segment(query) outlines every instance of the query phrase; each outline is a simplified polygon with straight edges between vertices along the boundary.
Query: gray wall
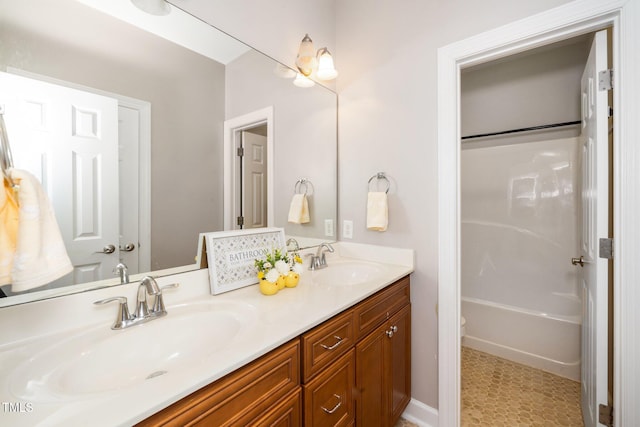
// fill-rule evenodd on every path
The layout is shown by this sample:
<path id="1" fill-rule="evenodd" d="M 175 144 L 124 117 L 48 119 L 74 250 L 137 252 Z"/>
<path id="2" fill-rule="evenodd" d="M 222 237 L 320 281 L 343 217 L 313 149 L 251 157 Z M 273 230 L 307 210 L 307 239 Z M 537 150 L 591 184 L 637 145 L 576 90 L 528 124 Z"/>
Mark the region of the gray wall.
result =
<path id="1" fill-rule="evenodd" d="M 151 145 L 151 270 L 194 263 L 198 232 L 222 229 L 222 128 L 224 117 L 224 66 L 216 62 L 84 6 L 74 1 L 40 2 L 30 5 L 34 0 L 16 2 L 1 0 L 0 33 L 0 68 L 4 70 L 8 66 L 136 98 L 150 102 L 152 114 Z M 31 23 L 22 27 L 6 22 L 12 16 Z"/>

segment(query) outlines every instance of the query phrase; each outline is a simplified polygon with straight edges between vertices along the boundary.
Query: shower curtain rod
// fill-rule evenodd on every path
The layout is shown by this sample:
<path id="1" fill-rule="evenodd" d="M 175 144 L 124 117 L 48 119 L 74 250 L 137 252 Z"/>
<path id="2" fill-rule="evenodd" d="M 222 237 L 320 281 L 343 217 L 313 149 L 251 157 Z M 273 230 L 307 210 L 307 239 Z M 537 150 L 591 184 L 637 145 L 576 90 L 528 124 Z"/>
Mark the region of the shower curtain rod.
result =
<path id="1" fill-rule="evenodd" d="M 576 125 L 581 124 L 581 121 L 577 120 L 579 121 L 574 121 L 543 125 L 523 128 L 489 133 L 464 136 L 460 138 L 463 140 L 493 136 L 523 132 L 537 130 Z"/>

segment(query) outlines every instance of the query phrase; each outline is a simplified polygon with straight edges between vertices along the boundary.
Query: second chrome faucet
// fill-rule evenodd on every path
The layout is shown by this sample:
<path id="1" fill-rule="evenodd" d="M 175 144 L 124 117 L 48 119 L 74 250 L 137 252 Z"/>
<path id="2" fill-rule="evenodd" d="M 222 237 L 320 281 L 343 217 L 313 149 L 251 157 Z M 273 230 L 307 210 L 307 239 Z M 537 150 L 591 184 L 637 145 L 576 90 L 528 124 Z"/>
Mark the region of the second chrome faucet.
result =
<path id="1" fill-rule="evenodd" d="M 147 276 L 140 281 L 138 286 L 136 308 L 133 314 L 130 313 L 126 297 L 119 296 L 105 299 L 93 302 L 95 304 L 100 305 L 112 302 L 118 302 L 119 306 L 117 318 L 111 328 L 115 330 L 122 329 L 161 317 L 167 314 L 164 304 L 162 290 L 170 288 L 175 288 L 180 285 L 175 283 L 160 288 L 154 278 Z M 152 309 L 149 308 L 148 297 L 150 295 L 155 297 Z"/>
<path id="2" fill-rule="evenodd" d="M 317 250 L 316 255 L 308 254 L 311 258 L 309 269 L 313 271 L 327 267 L 326 256 L 327 251 L 333 254 L 334 248 L 328 243 L 322 243 Z"/>

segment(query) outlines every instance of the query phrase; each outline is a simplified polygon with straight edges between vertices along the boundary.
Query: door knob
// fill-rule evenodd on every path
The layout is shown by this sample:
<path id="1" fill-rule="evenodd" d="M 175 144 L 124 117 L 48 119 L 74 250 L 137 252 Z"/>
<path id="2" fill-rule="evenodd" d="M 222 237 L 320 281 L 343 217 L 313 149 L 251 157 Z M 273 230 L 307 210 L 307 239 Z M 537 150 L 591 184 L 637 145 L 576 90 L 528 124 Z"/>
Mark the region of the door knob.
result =
<path id="1" fill-rule="evenodd" d="M 126 252 L 130 252 L 134 250 L 136 246 L 134 243 L 129 243 L 123 246 L 120 246 L 119 250 Z"/>
<path id="2" fill-rule="evenodd" d="M 115 252 L 116 248 L 114 245 L 110 244 L 109 245 L 105 245 L 102 249 L 102 251 L 98 251 L 95 253 L 99 253 L 110 254 Z"/>
<path id="3" fill-rule="evenodd" d="M 579 258 L 573 258 L 571 259 L 571 263 L 574 265 L 579 265 L 582 267 L 583 267 L 585 262 L 584 260 L 584 256 L 580 256 Z"/>

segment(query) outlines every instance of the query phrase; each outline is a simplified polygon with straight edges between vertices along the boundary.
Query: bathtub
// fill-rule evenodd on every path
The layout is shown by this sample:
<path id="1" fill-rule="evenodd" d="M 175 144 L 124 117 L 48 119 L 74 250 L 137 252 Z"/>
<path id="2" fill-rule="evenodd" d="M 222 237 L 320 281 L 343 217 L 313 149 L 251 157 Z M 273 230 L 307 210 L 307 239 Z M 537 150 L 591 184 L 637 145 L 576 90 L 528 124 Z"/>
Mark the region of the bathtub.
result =
<path id="1" fill-rule="evenodd" d="M 462 313 L 466 320 L 466 334 L 463 338 L 462 345 L 509 360 L 543 370 L 576 381 L 580 381 L 580 353 L 581 319 L 580 315 L 552 315 L 547 313 L 515 307 L 474 298 L 464 297 L 460 300 Z"/>

